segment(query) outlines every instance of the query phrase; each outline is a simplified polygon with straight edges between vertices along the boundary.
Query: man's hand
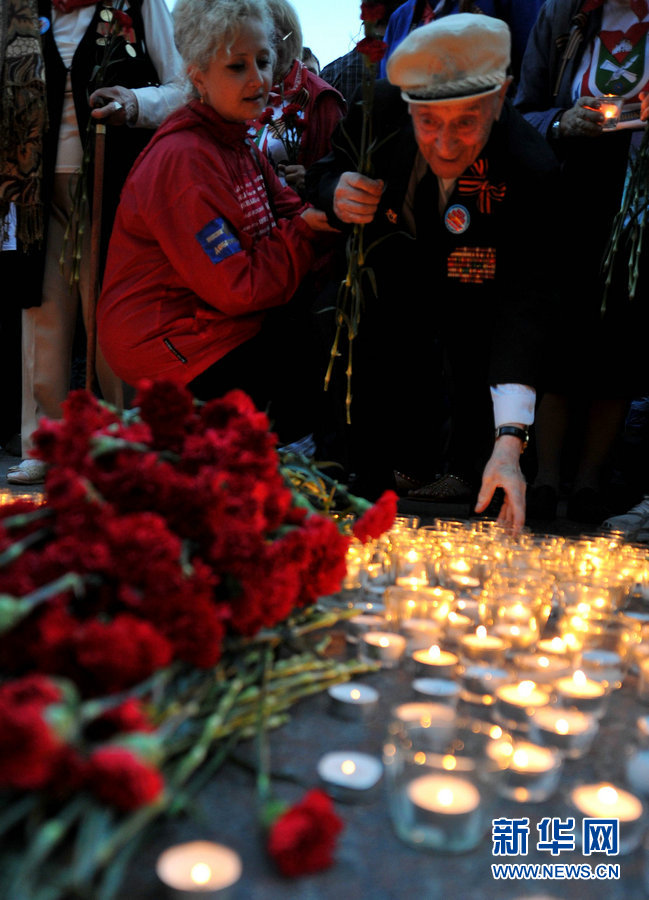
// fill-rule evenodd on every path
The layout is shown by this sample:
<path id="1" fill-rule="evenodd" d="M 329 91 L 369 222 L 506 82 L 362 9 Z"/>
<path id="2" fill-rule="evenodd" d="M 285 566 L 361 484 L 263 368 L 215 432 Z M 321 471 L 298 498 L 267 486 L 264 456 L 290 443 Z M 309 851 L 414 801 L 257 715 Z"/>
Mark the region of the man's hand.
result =
<path id="1" fill-rule="evenodd" d="M 102 87 L 89 96 L 89 103 L 92 108 L 91 113 L 92 117 L 107 124 L 114 125 L 134 124 L 138 115 L 138 103 L 135 94 L 129 89 L 120 86 Z"/>
<path id="2" fill-rule="evenodd" d="M 334 213 L 342 222 L 357 224 L 366 224 L 372 221 L 376 212 L 384 186 L 384 182 L 380 180 L 374 180 L 360 174 L 352 172 L 345 172 L 341 176 L 334 192 Z"/>
<path id="3" fill-rule="evenodd" d="M 492 454 L 485 467 L 482 482 L 475 509 L 478 513 L 484 511 L 489 504 L 497 487 L 502 487 L 506 495 L 497 521 L 516 534 L 521 531 L 525 521 L 525 497 L 526 483 L 520 468 L 521 440 L 517 437 L 505 434 L 496 441 Z"/>
<path id="4" fill-rule="evenodd" d="M 560 137 L 596 137 L 602 134 L 602 127 L 606 117 L 599 110 L 599 101 L 593 97 L 584 96 L 579 98 L 571 109 L 566 110 L 561 117 L 559 129 Z"/>

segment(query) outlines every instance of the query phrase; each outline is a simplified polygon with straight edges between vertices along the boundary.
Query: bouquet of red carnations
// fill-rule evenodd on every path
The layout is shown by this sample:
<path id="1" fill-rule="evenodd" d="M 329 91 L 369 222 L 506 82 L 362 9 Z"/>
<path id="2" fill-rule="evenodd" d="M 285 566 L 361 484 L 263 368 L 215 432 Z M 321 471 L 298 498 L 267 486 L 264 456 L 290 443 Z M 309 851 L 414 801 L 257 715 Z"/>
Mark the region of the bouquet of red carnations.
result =
<path id="1" fill-rule="evenodd" d="M 351 537 L 330 513 L 346 513 L 358 539 L 366 540 L 388 529 L 394 516 L 396 497 L 387 494 L 375 507 L 344 492 L 303 460 L 282 458 L 267 420 L 240 391 L 207 403 L 197 403 L 185 389 L 168 382 L 141 384 L 134 409 L 120 414 L 83 390 L 70 393 L 61 421 L 43 420 L 34 437 L 36 455 L 48 463 L 44 504 L 18 500 L 0 509 L 0 834 L 6 847 L 27 818 L 35 842 L 0 865 L 0 895 L 12 897 L 14 888 L 48 883 L 51 897 L 95 886 L 102 870 L 132 848 L 133 838 L 162 811 L 180 811 L 191 789 L 211 774 L 237 740 L 257 734 L 262 690 L 265 727 L 277 727 L 295 700 L 352 676 L 359 664 L 336 662 L 305 637 L 337 621 L 341 614 L 317 607 L 317 598 L 338 591 L 346 568 L 346 553 Z M 78 869 L 56 865 L 56 853 L 68 839 L 84 842 Z M 283 650 L 286 635 L 291 637 L 291 652 Z"/>

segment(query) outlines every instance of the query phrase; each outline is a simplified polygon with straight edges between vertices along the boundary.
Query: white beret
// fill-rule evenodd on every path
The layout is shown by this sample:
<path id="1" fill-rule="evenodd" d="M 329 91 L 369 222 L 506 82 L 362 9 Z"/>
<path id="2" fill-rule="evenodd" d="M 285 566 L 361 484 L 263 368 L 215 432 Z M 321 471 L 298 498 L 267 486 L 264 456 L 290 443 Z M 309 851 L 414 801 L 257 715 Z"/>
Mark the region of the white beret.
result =
<path id="1" fill-rule="evenodd" d="M 387 61 L 387 76 L 390 82 L 401 88 L 403 99 L 410 103 L 429 103 L 477 97 L 498 91 L 507 77 L 507 69 L 510 62 L 511 35 L 507 24 L 499 19 L 482 14 L 460 13 L 452 14 L 415 29 L 394 50 Z"/>

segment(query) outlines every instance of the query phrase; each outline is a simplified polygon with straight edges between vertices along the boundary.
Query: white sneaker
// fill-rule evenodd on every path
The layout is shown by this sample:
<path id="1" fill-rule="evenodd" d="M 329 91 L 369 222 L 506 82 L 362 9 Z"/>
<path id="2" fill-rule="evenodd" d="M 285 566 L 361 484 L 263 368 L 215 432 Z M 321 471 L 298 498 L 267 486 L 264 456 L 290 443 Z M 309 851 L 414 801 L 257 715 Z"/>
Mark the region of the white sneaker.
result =
<path id="1" fill-rule="evenodd" d="M 12 484 L 20 484 L 24 485 L 39 484 L 44 482 L 47 469 L 47 464 L 41 460 L 29 458 L 23 460 L 19 465 L 10 468 L 7 474 L 7 481 Z"/>
<path id="2" fill-rule="evenodd" d="M 601 524 L 603 529 L 619 532 L 623 534 L 625 538 L 634 538 L 639 532 L 649 530 L 649 495 L 646 495 L 643 500 L 633 507 L 626 513 L 608 518 Z"/>

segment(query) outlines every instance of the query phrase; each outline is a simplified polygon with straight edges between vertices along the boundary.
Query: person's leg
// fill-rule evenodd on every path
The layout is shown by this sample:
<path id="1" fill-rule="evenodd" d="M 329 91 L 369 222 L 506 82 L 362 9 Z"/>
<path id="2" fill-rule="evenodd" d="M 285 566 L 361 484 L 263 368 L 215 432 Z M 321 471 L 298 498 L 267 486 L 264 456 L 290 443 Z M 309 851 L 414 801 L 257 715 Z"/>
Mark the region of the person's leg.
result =
<path id="1" fill-rule="evenodd" d="M 56 419 L 61 417 L 61 405 L 69 390 L 72 348 L 78 303 L 78 290 L 69 283 L 69 264 L 62 272 L 59 261 L 63 247 L 69 207 L 70 175 L 56 175 L 50 216 L 42 299 L 42 305 L 23 310 L 22 331 L 22 381 L 23 387 L 21 428 L 23 455 L 27 457 L 31 448 L 31 437 L 42 415 Z"/>

